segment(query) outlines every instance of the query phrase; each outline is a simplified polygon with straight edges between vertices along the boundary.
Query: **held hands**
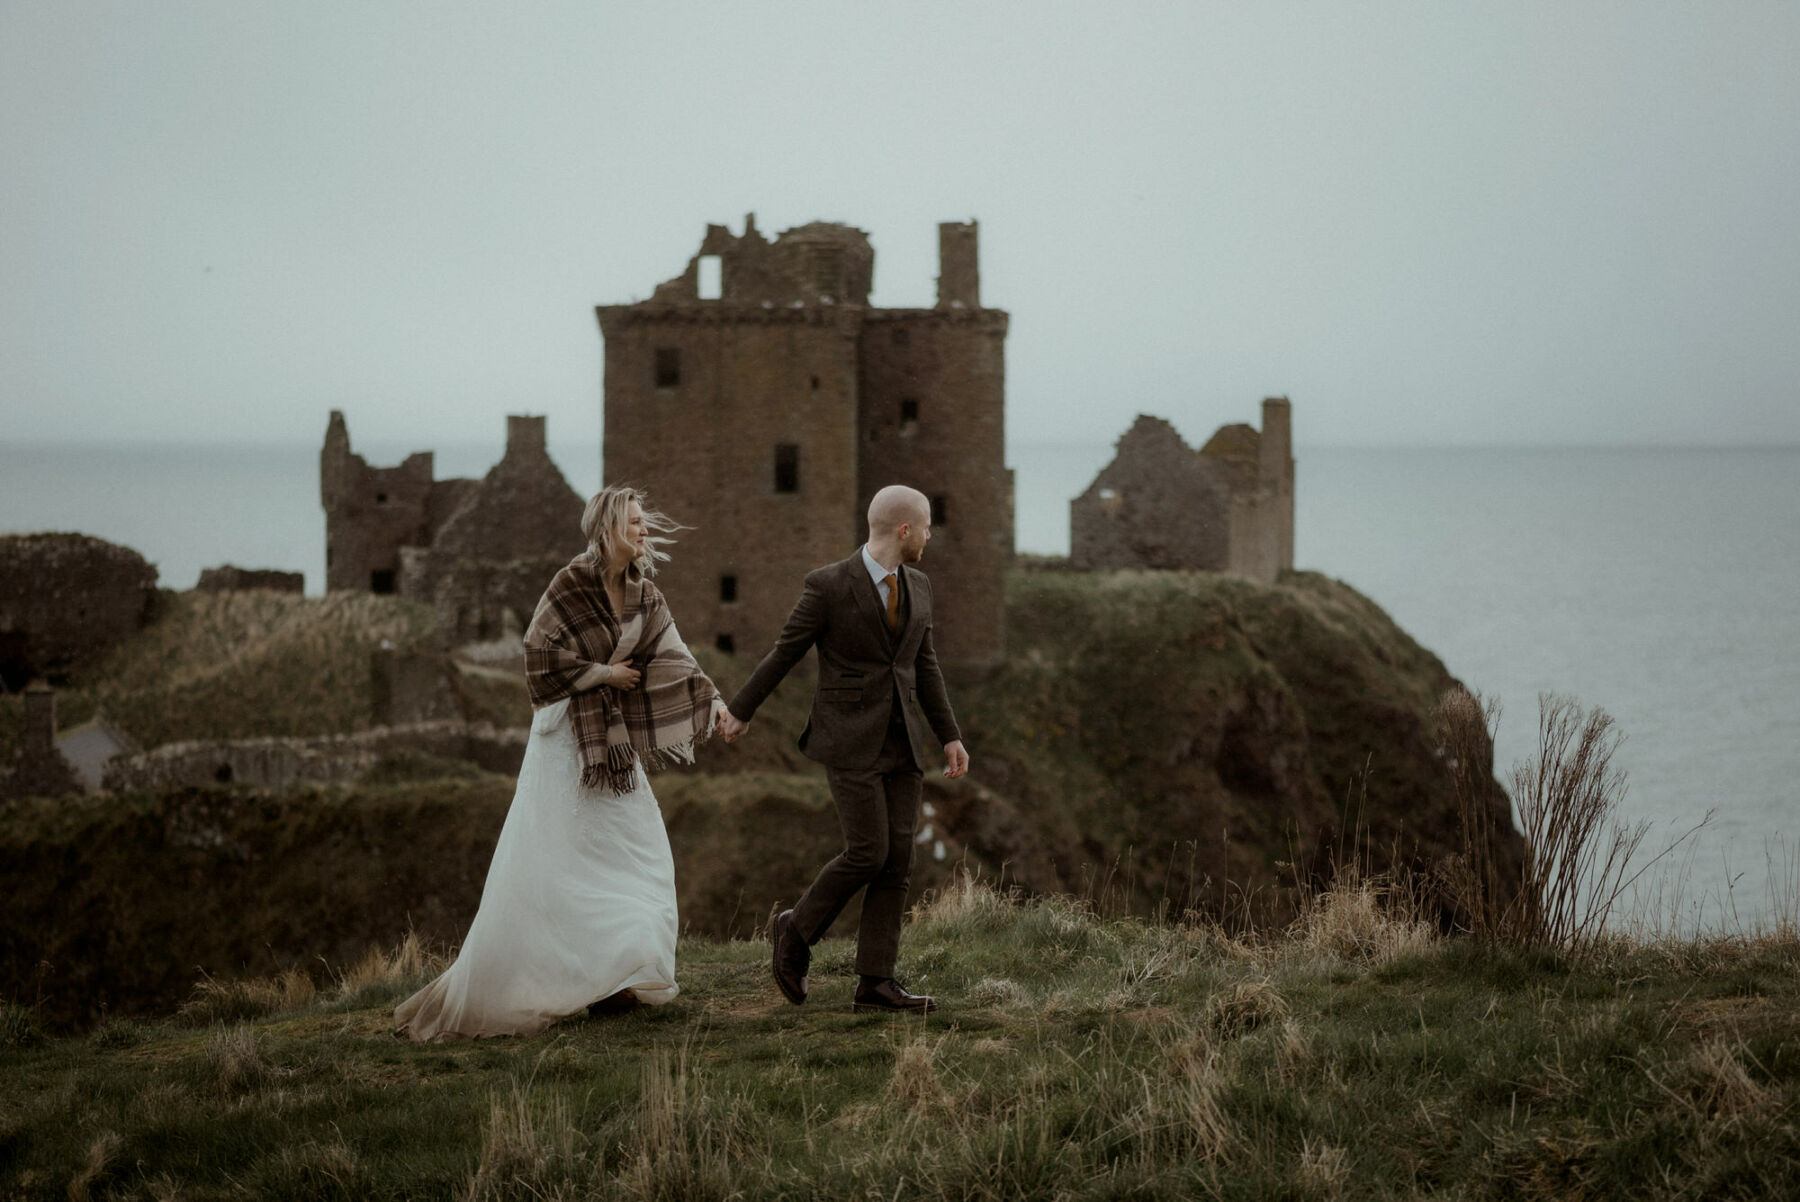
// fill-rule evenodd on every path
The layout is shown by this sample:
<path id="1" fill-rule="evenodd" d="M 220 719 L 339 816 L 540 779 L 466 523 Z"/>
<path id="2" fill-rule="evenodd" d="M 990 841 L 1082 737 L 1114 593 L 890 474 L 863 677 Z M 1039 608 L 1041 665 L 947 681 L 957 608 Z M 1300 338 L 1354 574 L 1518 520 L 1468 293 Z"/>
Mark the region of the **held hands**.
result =
<path id="1" fill-rule="evenodd" d="M 719 701 L 715 708 L 715 719 L 718 730 L 727 743 L 734 743 L 749 727 L 749 723 L 737 719 L 723 702 Z"/>
<path id="2" fill-rule="evenodd" d="M 969 768 L 969 755 L 960 739 L 945 745 L 946 765 L 943 774 L 946 778 L 955 779 L 965 775 Z"/>

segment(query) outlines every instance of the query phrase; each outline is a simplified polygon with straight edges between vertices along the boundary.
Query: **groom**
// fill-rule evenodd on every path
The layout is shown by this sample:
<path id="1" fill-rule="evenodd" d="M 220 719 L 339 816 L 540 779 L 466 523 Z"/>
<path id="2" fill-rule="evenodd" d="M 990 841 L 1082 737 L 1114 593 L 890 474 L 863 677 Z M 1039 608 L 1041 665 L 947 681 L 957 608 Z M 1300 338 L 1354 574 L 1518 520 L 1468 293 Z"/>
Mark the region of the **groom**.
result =
<path id="1" fill-rule="evenodd" d="M 818 680 L 809 720 L 798 741 L 802 752 L 825 765 L 845 840 L 844 850 L 822 868 L 795 906 L 773 921 L 773 974 L 783 995 L 796 1005 L 807 999 L 810 946 L 822 937 L 854 895 L 865 888 L 858 935 L 853 1011 L 931 1012 L 934 999 L 910 993 L 894 979 L 926 759 L 924 727 L 944 746 L 946 778 L 962 777 L 969 765 L 933 648 L 930 581 L 916 567 L 931 536 L 929 501 L 915 489 L 892 484 L 876 493 L 868 508 L 869 541 L 847 559 L 808 573 L 801 596 L 774 645 L 718 721 L 728 742 L 740 737 L 762 702 L 812 646 L 818 647 Z"/>

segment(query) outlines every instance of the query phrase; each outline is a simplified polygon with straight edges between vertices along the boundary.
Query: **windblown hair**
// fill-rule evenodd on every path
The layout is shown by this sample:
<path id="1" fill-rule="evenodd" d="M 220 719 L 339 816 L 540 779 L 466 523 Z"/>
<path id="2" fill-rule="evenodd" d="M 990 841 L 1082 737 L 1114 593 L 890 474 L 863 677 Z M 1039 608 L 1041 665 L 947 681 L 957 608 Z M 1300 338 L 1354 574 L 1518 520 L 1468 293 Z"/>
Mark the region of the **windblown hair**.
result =
<path id="1" fill-rule="evenodd" d="M 671 557 L 660 548 L 676 541 L 667 535 L 686 528 L 650 506 L 642 492 L 628 485 L 615 485 L 604 488 L 589 500 L 582 515 L 581 528 L 588 541 L 590 550 L 603 569 L 616 566 L 622 553 L 628 556 L 645 578 L 656 575 L 658 563 L 667 561 Z M 648 533 L 644 553 L 632 554 L 626 537 L 630 504 L 635 501 L 640 505 Z"/>

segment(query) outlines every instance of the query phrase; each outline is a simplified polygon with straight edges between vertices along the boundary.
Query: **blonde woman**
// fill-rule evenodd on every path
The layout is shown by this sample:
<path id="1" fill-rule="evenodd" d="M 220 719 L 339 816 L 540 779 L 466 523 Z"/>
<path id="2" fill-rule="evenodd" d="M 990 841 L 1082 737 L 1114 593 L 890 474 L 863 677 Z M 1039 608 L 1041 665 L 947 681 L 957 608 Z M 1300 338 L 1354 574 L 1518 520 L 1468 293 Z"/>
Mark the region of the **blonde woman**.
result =
<path id="1" fill-rule="evenodd" d="M 590 548 L 559 571 L 540 601 L 524 638 L 527 682 L 535 714 L 516 789 L 487 877 L 477 914 L 456 960 L 443 975 L 395 1009 L 396 1029 L 415 1040 L 532 1033 L 601 1001 L 659 1003 L 675 998 L 676 897 L 668 838 L 644 768 L 692 760 L 694 746 L 709 735 L 724 703 L 679 637 L 662 594 L 651 581 L 675 523 L 647 508 L 636 490 L 614 485 L 589 500 L 581 523 Z"/>

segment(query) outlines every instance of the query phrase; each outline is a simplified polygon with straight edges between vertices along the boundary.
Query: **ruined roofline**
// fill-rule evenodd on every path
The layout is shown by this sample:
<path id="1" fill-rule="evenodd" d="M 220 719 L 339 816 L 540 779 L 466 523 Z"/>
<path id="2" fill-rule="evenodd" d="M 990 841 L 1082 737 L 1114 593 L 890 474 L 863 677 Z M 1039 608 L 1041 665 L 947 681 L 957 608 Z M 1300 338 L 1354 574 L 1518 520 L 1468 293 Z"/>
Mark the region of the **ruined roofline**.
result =
<path id="1" fill-rule="evenodd" d="M 844 303 L 773 306 L 728 304 L 714 301 L 699 304 L 645 301 L 633 304 L 596 306 L 595 313 L 601 329 L 654 324 L 683 325 L 715 325 L 832 324 L 847 317 L 859 322 L 928 321 L 957 325 L 977 324 L 998 327 L 997 332 L 1004 333 L 1010 324 L 1010 312 L 1001 309 L 931 308 L 885 308 Z"/>

